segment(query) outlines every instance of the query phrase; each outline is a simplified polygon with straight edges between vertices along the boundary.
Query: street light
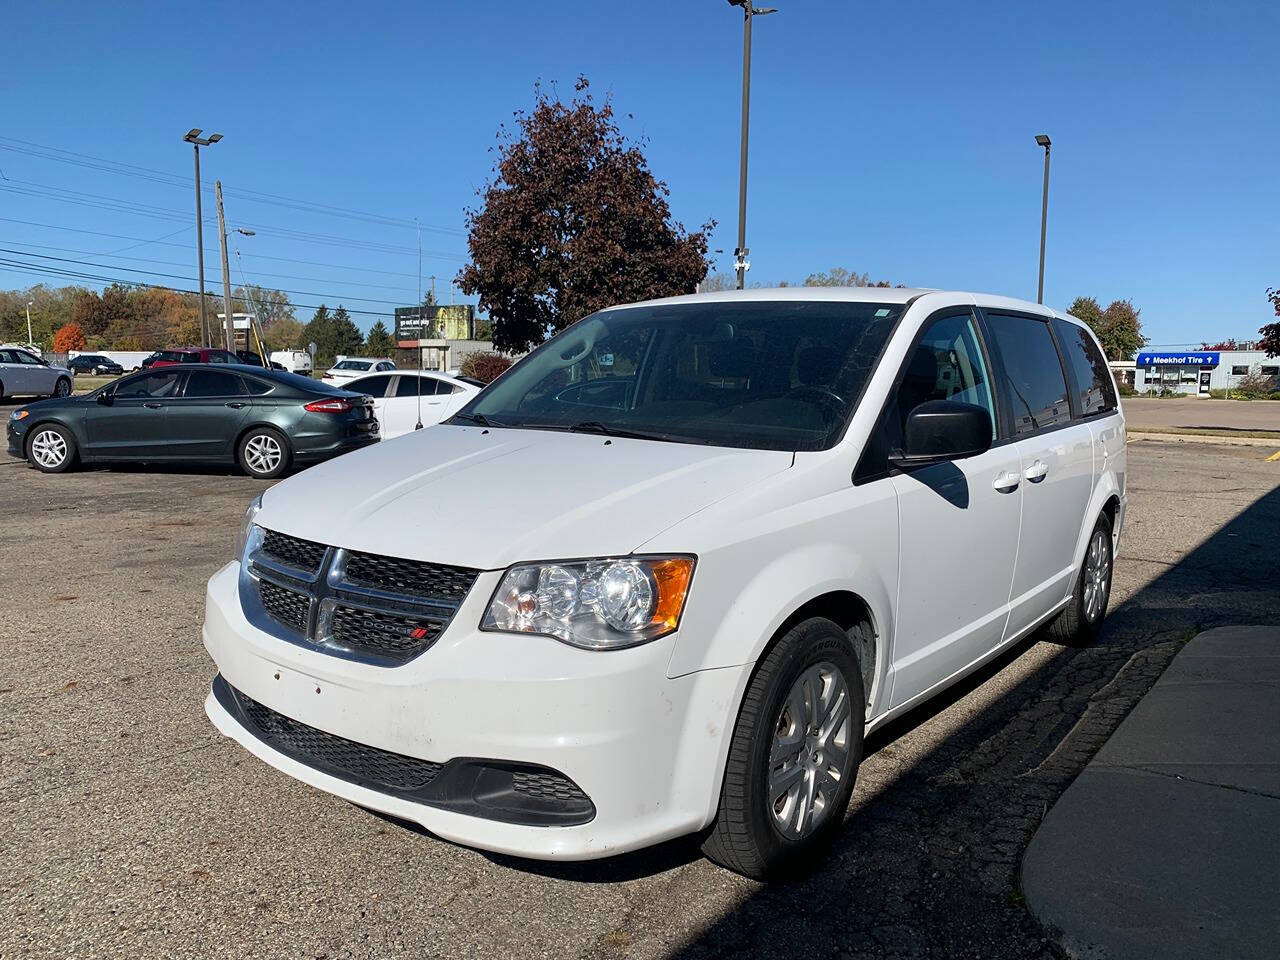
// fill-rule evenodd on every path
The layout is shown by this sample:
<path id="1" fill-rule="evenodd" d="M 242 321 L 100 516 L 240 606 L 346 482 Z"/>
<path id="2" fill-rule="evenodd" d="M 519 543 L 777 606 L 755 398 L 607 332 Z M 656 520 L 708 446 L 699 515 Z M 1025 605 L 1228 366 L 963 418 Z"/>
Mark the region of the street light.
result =
<path id="1" fill-rule="evenodd" d="M 751 34 L 753 16 L 775 13 L 777 8 L 755 7 L 750 0 L 728 0 L 730 5 L 743 7 L 744 18 L 744 39 L 742 105 L 738 235 L 737 247 L 734 252 L 738 289 L 744 289 L 745 273 L 749 266 L 749 250 L 746 246 L 745 226 L 746 210 L 750 79 Z"/>
<path id="2" fill-rule="evenodd" d="M 1043 303 L 1043 290 L 1048 198 L 1050 154 L 1051 139 L 1045 134 L 1040 134 L 1035 136 L 1035 143 L 1044 148 L 1045 156 L 1042 209 L 1042 219 L 1040 245 L 1039 275 L 1037 303 Z"/>
<path id="3" fill-rule="evenodd" d="M 34 346 L 31 322 L 30 308 L 34 303 L 34 301 L 28 301 L 26 305 L 26 315 L 28 330 L 28 344 Z"/>
<path id="4" fill-rule="evenodd" d="M 197 254 L 198 266 L 200 320 L 204 346 L 209 346 L 211 342 L 206 319 L 205 291 L 203 257 L 200 164 L 199 146 L 209 146 L 222 140 L 222 134 L 214 133 L 203 139 L 201 128 L 193 128 L 183 137 L 184 141 L 193 144 L 194 150 L 195 183 L 196 197 Z"/>

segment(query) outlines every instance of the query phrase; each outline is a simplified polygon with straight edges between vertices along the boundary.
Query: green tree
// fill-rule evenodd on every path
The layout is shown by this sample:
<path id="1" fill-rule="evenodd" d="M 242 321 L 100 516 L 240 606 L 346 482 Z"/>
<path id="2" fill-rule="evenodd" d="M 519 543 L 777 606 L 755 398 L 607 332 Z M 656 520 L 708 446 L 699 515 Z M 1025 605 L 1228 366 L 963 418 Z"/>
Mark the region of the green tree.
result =
<path id="1" fill-rule="evenodd" d="M 593 101 L 585 78 L 578 78 L 573 99 L 567 104 L 536 88 L 533 111 L 517 113 L 515 137 L 500 131 L 495 177 L 482 191 L 480 209 L 467 209 L 470 261 L 456 278 L 462 291 L 479 296 L 479 308 L 491 317 L 494 345 L 503 350 L 525 350 L 588 314 L 610 304 L 692 292 L 707 272 L 707 233 L 713 222 L 690 234 L 670 216 L 667 187 L 650 170 L 639 143 L 627 140 L 616 123 L 611 100 Z"/>
<path id="2" fill-rule="evenodd" d="M 372 326 L 366 338 L 366 349 L 372 356 L 389 356 L 396 345 L 394 339 L 381 319 L 378 319 Z"/>
<path id="3" fill-rule="evenodd" d="M 275 320 L 268 329 L 263 329 L 264 337 L 273 349 L 290 350 L 305 349 L 308 342 L 306 335 L 306 326 L 293 318 L 285 317 Z"/>
<path id="4" fill-rule="evenodd" d="M 344 306 L 340 304 L 333 315 L 333 353 L 346 355 L 360 353 L 364 346 L 364 337 L 358 327 L 351 319 Z"/>
<path id="5" fill-rule="evenodd" d="M 1115 300 L 1103 309 L 1094 297 L 1077 297 L 1067 312 L 1089 325 L 1099 339 L 1108 360 L 1130 360 L 1148 341 L 1141 333 L 1140 310 L 1134 307 L 1131 300 Z"/>
<path id="6" fill-rule="evenodd" d="M 860 273 L 839 267 L 833 267 L 829 272 L 809 274 L 802 285 L 810 287 L 880 287 L 887 288 L 892 285 L 887 281 L 872 281 L 868 273 Z"/>
<path id="7" fill-rule="evenodd" d="M 281 291 L 252 284 L 236 287 L 233 293 L 233 311 L 254 314 L 265 335 L 275 323 L 285 320 L 296 321 L 295 308 L 287 294 Z"/>

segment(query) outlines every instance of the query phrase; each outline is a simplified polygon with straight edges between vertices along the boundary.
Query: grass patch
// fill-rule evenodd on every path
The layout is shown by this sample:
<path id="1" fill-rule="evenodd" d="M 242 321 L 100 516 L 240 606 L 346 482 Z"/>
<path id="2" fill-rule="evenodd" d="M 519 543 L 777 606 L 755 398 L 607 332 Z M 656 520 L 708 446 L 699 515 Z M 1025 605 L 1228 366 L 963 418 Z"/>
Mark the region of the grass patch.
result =
<path id="1" fill-rule="evenodd" d="M 1280 431 L 1203 427 L 1197 427 L 1193 428 L 1172 426 L 1168 427 L 1143 427 L 1127 426 L 1127 432 L 1132 435 L 1153 434 L 1162 434 L 1200 436 L 1211 436 L 1253 439 L 1269 439 L 1280 440 Z"/>
<path id="2" fill-rule="evenodd" d="M 74 378 L 73 385 L 73 394 L 85 394 L 97 389 L 120 378 L 110 376 L 104 377 L 97 377 L 80 375 Z"/>

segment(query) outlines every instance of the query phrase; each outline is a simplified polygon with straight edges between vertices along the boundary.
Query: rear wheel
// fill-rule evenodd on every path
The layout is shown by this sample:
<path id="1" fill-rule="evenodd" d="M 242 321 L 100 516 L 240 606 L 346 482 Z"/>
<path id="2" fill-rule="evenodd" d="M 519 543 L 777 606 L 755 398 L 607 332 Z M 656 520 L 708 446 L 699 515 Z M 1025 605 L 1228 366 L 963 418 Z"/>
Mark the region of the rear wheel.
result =
<path id="1" fill-rule="evenodd" d="M 279 432 L 271 428 L 258 427 L 250 430 L 242 437 L 237 447 L 237 459 L 242 469 L 250 476 L 261 479 L 273 479 L 283 474 L 288 467 L 291 460 L 291 452 L 287 439 Z"/>
<path id="2" fill-rule="evenodd" d="M 43 472 L 50 473 L 64 472 L 74 463 L 76 456 L 76 448 L 74 438 L 66 428 L 55 424 L 44 424 L 36 428 L 31 434 L 27 442 L 27 459 L 30 464 Z"/>
<path id="3" fill-rule="evenodd" d="M 1049 639 L 1067 645 L 1087 645 L 1097 640 L 1110 598 L 1113 567 L 1112 525 L 1106 513 L 1099 516 L 1087 544 L 1084 557 L 1069 604 L 1050 625 L 1048 631 Z"/>
<path id="4" fill-rule="evenodd" d="M 847 632 L 832 621 L 815 617 L 792 628 L 769 651 L 752 680 L 743 701 L 730 748 L 716 821 L 702 848 L 710 860 L 746 876 L 762 880 L 812 865 L 839 831 L 861 760 L 865 707 L 862 673 Z M 869 633 L 869 623 L 854 628 Z"/>

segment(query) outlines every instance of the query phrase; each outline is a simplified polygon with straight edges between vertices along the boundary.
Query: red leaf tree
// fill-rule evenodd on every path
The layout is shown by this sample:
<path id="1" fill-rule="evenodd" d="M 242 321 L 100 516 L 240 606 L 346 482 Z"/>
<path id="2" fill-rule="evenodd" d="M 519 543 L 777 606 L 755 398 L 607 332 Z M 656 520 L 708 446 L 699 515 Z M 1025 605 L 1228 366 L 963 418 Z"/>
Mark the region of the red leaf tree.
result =
<path id="1" fill-rule="evenodd" d="M 74 350 L 83 350 L 86 344 L 86 337 L 83 329 L 78 323 L 68 322 L 57 329 L 54 334 L 52 344 L 54 352 L 65 353 Z"/>
<path id="2" fill-rule="evenodd" d="M 532 113 L 516 112 L 517 137 L 500 130 L 494 180 L 481 191 L 482 208 L 467 210 L 470 260 L 457 277 L 463 291 L 479 295 L 479 307 L 492 318 L 494 345 L 500 350 L 526 350 L 587 315 L 611 304 L 693 292 L 707 272 L 707 234 L 714 222 L 691 234 L 671 218 L 667 186 L 652 174 L 638 144 L 625 138 L 616 122 L 610 99 L 598 104 L 589 96 L 586 78 L 578 78 L 573 99 L 566 104 L 537 88 Z"/>
<path id="3" fill-rule="evenodd" d="M 1280 321 L 1262 326 L 1259 331 L 1261 338 L 1258 348 L 1265 351 L 1268 357 L 1280 356 Z M 1276 316 L 1280 317 L 1280 289 L 1267 288 L 1266 295 L 1273 307 Z"/>

